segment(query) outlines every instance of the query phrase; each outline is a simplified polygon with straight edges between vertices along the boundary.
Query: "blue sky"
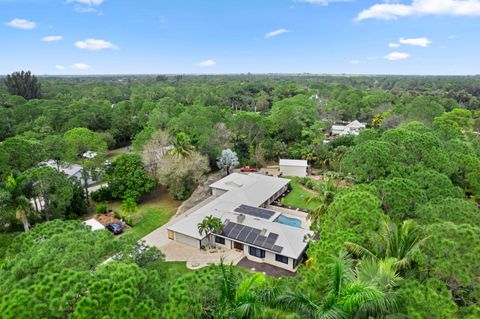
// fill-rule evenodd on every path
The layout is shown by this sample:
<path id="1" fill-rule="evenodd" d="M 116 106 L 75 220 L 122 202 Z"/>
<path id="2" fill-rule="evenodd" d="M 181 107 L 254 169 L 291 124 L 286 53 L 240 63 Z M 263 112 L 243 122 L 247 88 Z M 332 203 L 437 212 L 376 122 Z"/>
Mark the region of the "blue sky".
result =
<path id="1" fill-rule="evenodd" d="M 0 0 L 0 75 L 26 68 L 37 74 L 126 74 L 191 73 L 284 73 L 411 74 L 480 74 L 480 68 L 478 32 L 480 28 L 480 0 L 407 0 L 399 1 L 363 0 L 120 0 Z"/>

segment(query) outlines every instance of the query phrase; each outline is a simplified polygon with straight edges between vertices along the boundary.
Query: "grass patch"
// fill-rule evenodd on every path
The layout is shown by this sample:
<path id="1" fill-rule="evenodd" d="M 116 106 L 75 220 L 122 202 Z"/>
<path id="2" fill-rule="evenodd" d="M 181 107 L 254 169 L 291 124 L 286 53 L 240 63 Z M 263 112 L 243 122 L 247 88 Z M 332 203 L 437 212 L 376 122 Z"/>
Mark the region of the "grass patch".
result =
<path id="1" fill-rule="evenodd" d="M 138 205 L 138 209 L 133 218 L 136 221 L 132 228 L 125 232 L 134 236 L 134 238 L 139 239 L 143 237 L 164 224 L 175 214 L 176 210 L 181 203 L 181 201 L 177 201 L 170 198 L 164 188 L 159 186 L 141 199 Z M 108 203 L 108 209 L 119 212 L 121 211 L 121 201 L 112 201 Z"/>
<path id="2" fill-rule="evenodd" d="M 317 203 L 307 203 L 306 200 L 308 197 L 312 195 L 312 191 L 310 191 L 304 188 L 293 178 L 290 183 L 292 190 L 282 201 L 284 205 L 305 210 L 311 211 L 315 210 L 318 205 Z"/>
<path id="3" fill-rule="evenodd" d="M 163 269 L 161 270 L 165 272 L 167 282 L 173 282 L 181 276 L 186 273 L 192 271 L 186 267 L 186 262 L 164 262 Z"/>

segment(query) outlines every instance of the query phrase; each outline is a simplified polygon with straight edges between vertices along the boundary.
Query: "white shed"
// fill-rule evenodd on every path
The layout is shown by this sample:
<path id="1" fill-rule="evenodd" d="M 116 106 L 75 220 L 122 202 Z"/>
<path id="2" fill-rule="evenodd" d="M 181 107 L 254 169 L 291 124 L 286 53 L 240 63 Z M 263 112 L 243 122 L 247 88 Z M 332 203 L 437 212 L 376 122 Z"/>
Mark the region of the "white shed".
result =
<path id="1" fill-rule="evenodd" d="M 307 176 L 308 161 L 304 160 L 303 160 L 281 159 L 280 158 L 279 164 L 280 172 L 284 176 L 292 176 L 303 177 Z"/>

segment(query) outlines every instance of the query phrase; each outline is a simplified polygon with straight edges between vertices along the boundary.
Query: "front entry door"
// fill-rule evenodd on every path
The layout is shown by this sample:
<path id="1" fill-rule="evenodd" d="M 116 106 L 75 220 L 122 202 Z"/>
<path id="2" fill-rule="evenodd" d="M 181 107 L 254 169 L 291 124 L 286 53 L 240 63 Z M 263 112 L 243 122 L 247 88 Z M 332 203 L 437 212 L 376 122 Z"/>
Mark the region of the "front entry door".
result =
<path id="1" fill-rule="evenodd" d="M 243 244 L 238 242 L 234 242 L 234 249 L 240 250 L 243 251 L 244 247 L 244 245 Z"/>

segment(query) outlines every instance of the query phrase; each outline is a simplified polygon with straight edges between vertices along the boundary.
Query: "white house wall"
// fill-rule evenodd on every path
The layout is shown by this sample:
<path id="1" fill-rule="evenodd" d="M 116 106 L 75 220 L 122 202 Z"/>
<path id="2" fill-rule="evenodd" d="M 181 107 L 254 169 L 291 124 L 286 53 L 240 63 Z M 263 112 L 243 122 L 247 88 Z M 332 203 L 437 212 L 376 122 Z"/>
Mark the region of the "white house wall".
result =
<path id="1" fill-rule="evenodd" d="M 280 166 L 280 171 L 283 175 L 284 176 L 290 176 L 303 177 L 307 176 L 307 169 L 306 167 L 294 166 Z"/>
<path id="2" fill-rule="evenodd" d="M 176 232 L 174 235 L 174 240 L 178 241 L 179 242 L 196 248 L 200 248 L 200 244 L 198 239 Z"/>
<path id="3" fill-rule="evenodd" d="M 288 258 L 288 264 L 283 263 L 276 261 L 276 254 L 268 251 L 265 251 L 265 258 L 260 258 L 250 255 L 249 251 L 249 247 L 248 245 L 244 245 L 244 254 L 249 260 L 260 263 L 265 263 L 290 271 L 294 271 L 293 266 L 293 260 L 292 258 Z"/>

